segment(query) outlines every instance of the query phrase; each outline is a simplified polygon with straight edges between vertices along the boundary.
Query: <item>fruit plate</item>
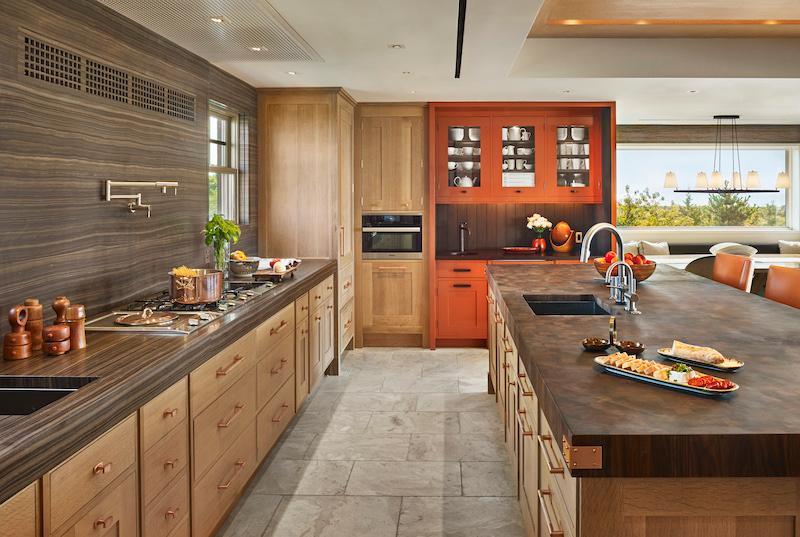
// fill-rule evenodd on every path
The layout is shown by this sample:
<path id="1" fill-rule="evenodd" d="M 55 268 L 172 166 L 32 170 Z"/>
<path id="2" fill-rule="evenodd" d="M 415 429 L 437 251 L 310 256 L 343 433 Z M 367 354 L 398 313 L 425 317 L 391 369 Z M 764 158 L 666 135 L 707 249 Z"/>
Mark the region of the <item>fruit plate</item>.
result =
<path id="1" fill-rule="evenodd" d="M 252 276 L 257 279 L 264 279 L 274 281 L 282 281 L 286 277 L 294 277 L 294 272 L 299 268 L 300 264 L 299 263 L 289 268 L 283 273 L 275 273 L 273 269 L 255 271 Z"/>
<path id="2" fill-rule="evenodd" d="M 603 363 L 603 360 L 609 358 L 606 356 L 599 356 L 594 359 L 595 363 L 600 366 L 606 371 L 613 374 L 639 381 L 657 385 L 663 387 L 704 396 L 717 397 L 729 394 L 739 389 L 739 385 L 735 383 L 733 388 L 716 390 L 709 389 L 702 387 L 662 380 L 646 375 L 632 371 L 623 369 Z"/>
<path id="3" fill-rule="evenodd" d="M 661 348 L 657 350 L 659 354 L 672 361 L 698 367 L 724 372 L 734 372 L 741 368 L 745 364 L 737 359 L 726 358 L 724 364 L 710 364 L 706 362 L 699 361 L 678 357 L 671 354 L 671 348 Z"/>

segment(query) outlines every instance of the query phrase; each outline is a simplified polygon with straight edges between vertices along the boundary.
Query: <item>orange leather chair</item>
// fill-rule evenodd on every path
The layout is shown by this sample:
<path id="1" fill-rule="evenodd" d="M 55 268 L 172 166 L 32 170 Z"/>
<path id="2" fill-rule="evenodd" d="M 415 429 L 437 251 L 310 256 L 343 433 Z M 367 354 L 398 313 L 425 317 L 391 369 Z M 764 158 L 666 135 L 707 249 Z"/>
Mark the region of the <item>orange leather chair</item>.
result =
<path id="1" fill-rule="evenodd" d="M 800 309 L 800 268 L 793 268 L 778 266 L 770 266 L 768 274 L 765 292 L 764 296 L 769 299 L 778 302 Z"/>
<path id="2" fill-rule="evenodd" d="M 714 262 L 712 277 L 713 280 L 746 292 L 750 292 L 754 271 L 754 263 L 752 259 L 748 257 L 723 253 L 718 253 Z"/>

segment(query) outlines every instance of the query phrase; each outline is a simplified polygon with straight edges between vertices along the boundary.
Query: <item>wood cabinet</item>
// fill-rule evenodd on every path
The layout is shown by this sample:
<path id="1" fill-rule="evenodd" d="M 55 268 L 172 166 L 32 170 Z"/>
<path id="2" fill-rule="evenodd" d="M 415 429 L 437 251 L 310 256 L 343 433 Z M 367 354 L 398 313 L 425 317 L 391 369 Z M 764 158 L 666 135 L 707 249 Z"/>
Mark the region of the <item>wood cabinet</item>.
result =
<path id="1" fill-rule="evenodd" d="M 419 212 L 423 211 L 425 183 L 424 155 L 424 107 L 365 105 L 360 108 L 360 198 L 362 211 L 404 212 L 409 211 Z"/>
<path id="2" fill-rule="evenodd" d="M 298 321 L 295 330 L 295 411 L 299 410 L 310 392 L 310 368 L 311 364 L 310 347 L 309 319 L 307 315 L 303 319 Z"/>
<path id="3" fill-rule="evenodd" d="M 436 340 L 486 340 L 488 334 L 486 297 L 488 292 L 487 283 L 484 275 L 486 263 L 482 261 L 437 261 L 436 296 Z"/>
<path id="4" fill-rule="evenodd" d="M 423 314 L 424 295 L 423 268 L 422 261 L 416 260 L 400 261 L 378 260 L 364 260 L 362 264 L 363 282 L 363 329 L 365 334 L 397 334 L 422 333 L 424 319 Z"/>
<path id="5" fill-rule="evenodd" d="M 310 375 L 309 380 L 310 386 L 310 390 L 313 391 L 319 383 L 324 374 L 323 359 L 323 341 L 324 337 L 323 332 L 324 331 L 323 314 L 318 308 L 311 315 L 309 319 L 309 369 Z"/>
<path id="6" fill-rule="evenodd" d="M 0 537 L 36 537 L 40 536 L 39 527 L 39 481 L 31 484 L 5 502 L 0 505 Z"/>

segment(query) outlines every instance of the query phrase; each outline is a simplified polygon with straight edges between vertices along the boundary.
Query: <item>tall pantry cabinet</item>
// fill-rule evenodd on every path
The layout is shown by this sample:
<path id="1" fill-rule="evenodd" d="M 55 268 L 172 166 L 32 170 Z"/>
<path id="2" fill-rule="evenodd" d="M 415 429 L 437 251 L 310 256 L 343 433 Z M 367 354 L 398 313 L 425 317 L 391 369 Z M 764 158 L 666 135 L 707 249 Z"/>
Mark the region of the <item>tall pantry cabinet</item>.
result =
<path id="1" fill-rule="evenodd" d="M 259 255 L 275 257 L 326 258 L 337 259 L 338 264 L 335 299 L 337 317 L 328 322 L 334 325 L 337 356 L 352 342 L 354 327 L 353 317 L 354 281 L 354 209 L 353 194 L 354 100 L 340 88 L 308 89 L 261 89 L 258 96 L 259 168 Z"/>

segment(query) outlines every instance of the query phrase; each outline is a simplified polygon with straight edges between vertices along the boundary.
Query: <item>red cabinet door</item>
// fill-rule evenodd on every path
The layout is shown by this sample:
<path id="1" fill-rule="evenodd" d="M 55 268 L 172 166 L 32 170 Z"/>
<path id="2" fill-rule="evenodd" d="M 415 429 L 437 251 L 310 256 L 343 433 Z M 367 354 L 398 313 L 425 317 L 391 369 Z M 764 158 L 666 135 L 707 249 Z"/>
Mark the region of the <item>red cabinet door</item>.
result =
<path id="1" fill-rule="evenodd" d="M 500 201 L 539 202 L 544 201 L 547 154 L 545 150 L 546 134 L 544 115 L 528 115 L 494 114 L 492 118 L 490 148 L 492 158 L 489 164 L 491 173 L 491 197 Z"/>
<path id="2" fill-rule="evenodd" d="M 601 183 L 602 173 L 601 148 L 599 126 L 593 115 L 558 115 L 547 118 L 546 125 L 547 147 L 547 201 L 568 201 L 598 203 L 602 201 L 602 192 Z"/>
<path id="3" fill-rule="evenodd" d="M 436 169 L 437 201 L 457 202 L 477 202 L 488 198 L 491 152 L 489 148 L 489 134 L 491 122 L 489 116 L 452 116 L 448 115 L 437 118 L 436 133 Z"/>
<path id="4" fill-rule="evenodd" d="M 437 301 L 437 337 L 445 339 L 487 339 L 487 310 L 486 306 L 487 284 L 486 279 L 466 279 L 440 278 L 438 282 Z"/>

